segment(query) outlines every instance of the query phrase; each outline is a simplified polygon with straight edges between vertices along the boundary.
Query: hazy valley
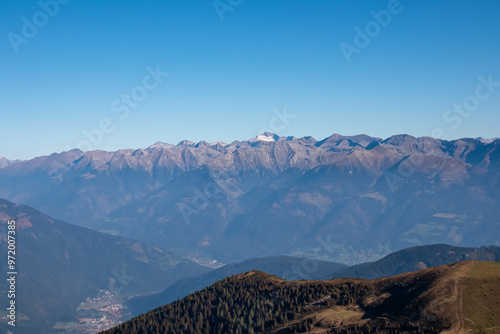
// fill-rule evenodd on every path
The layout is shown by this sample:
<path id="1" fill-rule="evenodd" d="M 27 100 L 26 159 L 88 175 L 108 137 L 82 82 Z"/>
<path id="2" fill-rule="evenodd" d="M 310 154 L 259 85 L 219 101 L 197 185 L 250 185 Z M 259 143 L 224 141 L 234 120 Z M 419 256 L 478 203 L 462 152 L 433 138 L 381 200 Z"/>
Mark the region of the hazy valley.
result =
<path id="1" fill-rule="evenodd" d="M 6 163 L 0 170 L 0 197 L 30 205 L 58 219 L 94 229 L 155 244 L 170 249 L 183 256 L 203 256 L 224 263 L 271 255 L 303 256 L 351 264 L 374 260 L 399 249 L 419 245 L 441 243 L 464 246 L 498 245 L 499 235 L 500 155 L 499 140 L 489 141 L 466 139 L 448 141 L 399 135 L 384 140 L 363 135 L 355 136 L 333 135 L 320 141 L 310 138 L 281 137 L 266 133 L 252 140 L 228 144 L 184 141 L 176 145 L 158 143 L 146 149 L 132 150 L 83 152 L 76 150 L 20 162 Z"/>

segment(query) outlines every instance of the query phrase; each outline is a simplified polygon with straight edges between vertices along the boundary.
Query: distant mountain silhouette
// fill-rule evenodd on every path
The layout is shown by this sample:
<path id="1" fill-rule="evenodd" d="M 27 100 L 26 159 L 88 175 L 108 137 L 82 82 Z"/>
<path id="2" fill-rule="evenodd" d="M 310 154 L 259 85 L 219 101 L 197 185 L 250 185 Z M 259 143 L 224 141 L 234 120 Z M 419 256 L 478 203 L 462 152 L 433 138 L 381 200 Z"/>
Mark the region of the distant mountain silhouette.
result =
<path id="1" fill-rule="evenodd" d="M 416 138 L 409 135 L 397 135 L 384 139 L 364 135 L 346 136 L 335 134 L 319 141 L 311 137 L 295 138 L 266 133 L 246 141 L 235 141 L 230 144 L 182 141 L 177 145 L 157 143 L 145 149 L 83 152 L 76 150 L 9 164 L 0 169 L 0 196 L 16 202 L 23 202 L 64 221 L 164 246 L 182 255 L 202 254 L 227 263 L 252 258 L 286 254 L 352 264 L 376 260 L 394 251 L 413 246 L 441 243 L 463 246 L 500 245 L 500 230 L 498 220 L 500 213 L 500 140 L 478 140 L 469 138 L 447 141 L 428 137 Z"/>
<path id="2" fill-rule="evenodd" d="M 369 279 L 374 279 L 386 276 L 392 276 L 431 267 L 443 265 L 463 261 L 487 261 L 500 262 L 500 247 L 493 246 L 476 248 L 466 247 L 458 247 L 441 244 L 433 245 L 413 247 L 395 252 L 375 262 L 361 264 L 343 268 L 332 273 L 330 278 L 347 278 L 351 277 Z"/>

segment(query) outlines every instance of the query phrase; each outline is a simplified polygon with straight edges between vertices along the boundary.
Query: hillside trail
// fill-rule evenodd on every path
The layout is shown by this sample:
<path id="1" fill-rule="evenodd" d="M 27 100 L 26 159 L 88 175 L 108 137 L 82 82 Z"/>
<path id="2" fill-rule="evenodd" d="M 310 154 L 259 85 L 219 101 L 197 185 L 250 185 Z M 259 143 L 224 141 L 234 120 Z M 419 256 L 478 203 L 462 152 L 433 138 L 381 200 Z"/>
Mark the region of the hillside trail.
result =
<path id="1" fill-rule="evenodd" d="M 456 297 L 458 312 L 458 324 L 454 325 L 450 330 L 442 333 L 449 334 L 453 333 L 456 334 L 462 334 L 469 333 L 466 329 L 464 324 L 463 305 L 463 292 L 462 281 L 466 278 L 473 267 L 473 263 L 470 262 L 462 266 L 461 270 L 455 272 L 451 278 L 454 286 L 454 293 Z"/>

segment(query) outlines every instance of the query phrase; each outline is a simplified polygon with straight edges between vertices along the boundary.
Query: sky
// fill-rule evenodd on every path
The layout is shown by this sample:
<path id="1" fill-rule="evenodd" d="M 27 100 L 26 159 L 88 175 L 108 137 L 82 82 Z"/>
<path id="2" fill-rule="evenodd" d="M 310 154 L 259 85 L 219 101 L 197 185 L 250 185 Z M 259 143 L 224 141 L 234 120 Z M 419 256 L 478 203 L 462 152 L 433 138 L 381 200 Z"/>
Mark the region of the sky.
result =
<path id="1" fill-rule="evenodd" d="M 281 135 L 312 136 L 319 140 L 336 133 L 345 135 L 366 134 L 383 138 L 402 133 L 446 139 L 481 136 L 487 138 L 500 137 L 500 2 L 496 0 L 386 1 L 194 0 L 109 1 L 45 0 L 38 1 L 6 0 L 0 2 L 0 129 L 3 135 L 0 144 L 0 155 L 10 159 L 26 159 L 77 148 L 84 150 L 116 150 L 122 148 L 145 148 L 159 141 L 175 144 L 184 139 L 229 142 L 248 139 L 268 130 Z"/>

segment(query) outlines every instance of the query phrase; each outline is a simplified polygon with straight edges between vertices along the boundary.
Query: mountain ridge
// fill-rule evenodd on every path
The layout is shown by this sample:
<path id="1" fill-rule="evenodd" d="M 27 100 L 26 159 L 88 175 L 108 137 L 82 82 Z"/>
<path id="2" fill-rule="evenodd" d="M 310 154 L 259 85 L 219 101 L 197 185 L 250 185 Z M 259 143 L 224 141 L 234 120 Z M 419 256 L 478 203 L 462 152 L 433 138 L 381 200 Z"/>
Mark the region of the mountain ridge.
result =
<path id="1" fill-rule="evenodd" d="M 206 273 L 176 282 L 163 291 L 159 293 L 147 296 L 132 298 L 127 304 L 131 310 L 133 315 L 137 315 L 141 313 L 184 297 L 198 290 L 201 290 L 219 280 L 232 275 L 235 275 L 249 271 L 264 271 L 272 275 L 276 275 L 285 279 L 307 279 L 314 280 L 329 279 L 332 277 L 330 273 L 335 272 L 346 266 L 344 264 L 308 259 L 295 258 L 287 256 L 275 256 L 266 258 L 250 259 L 242 262 L 233 264 L 228 264 L 222 267 Z M 306 265 L 314 265 L 314 270 L 310 270 Z"/>
<path id="2" fill-rule="evenodd" d="M 477 331 L 492 332 L 500 325 L 500 308 L 495 296 L 500 292 L 500 263 L 466 261 L 373 280 L 351 279 L 337 279 L 326 281 L 287 281 L 260 271 L 253 271 L 229 277 L 173 303 L 163 306 L 134 318 L 114 328 L 102 332 L 102 334 L 133 334 L 162 329 L 166 333 L 277 333 L 284 334 L 313 332 L 318 334 L 341 333 L 432 333 Z M 483 307 L 478 311 L 477 304 L 481 299 Z"/>
<path id="3" fill-rule="evenodd" d="M 208 269 L 176 256 L 168 251 L 156 246 L 133 240 L 102 233 L 56 220 L 30 207 L 0 199 L 0 248 L 7 250 L 7 222 L 14 218 L 16 222 L 16 243 L 18 251 L 16 265 L 18 273 L 16 283 L 19 288 L 16 294 L 16 303 L 23 306 L 18 309 L 17 318 L 16 333 L 53 333 L 57 324 L 62 329 L 78 326 L 78 321 L 85 318 L 94 317 L 110 324 L 116 323 L 127 312 L 124 301 L 133 295 L 150 293 L 154 291 L 162 290 L 177 280 L 208 271 Z M 96 305 L 100 302 L 107 303 L 119 311 L 118 313 L 100 311 L 105 307 Z M 7 261 L 1 261 L 0 268 L 3 272 L 7 272 Z M 7 290 L 0 290 L 2 300 L 7 301 Z M 0 328 L 9 328 L 2 319 Z M 109 320 L 103 320 L 106 314 Z"/>
<path id="4" fill-rule="evenodd" d="M 219 280 L 231 275 L 235 275 L 250 271 L 261 271 L 290 280 L 327 280 L 339 278 L 350 278 L 373 279 L 397 275 L 432 267 L 470 260 L 500 262 L 500 247 L 493 246 L 477 248 L 469 248 L 438 244 L 407 248 L 393 253 L 375 262 L 370 262 L 352 266 L 343 266 L 335 263 L 331 263 L 305 258 L 301 259 L 284 256 L 253 259 L 234 264 L 229 264 L 215 270 L 174 283 L 162 292 L 148 296 L 134 298 L 129 301 L 129 305 L 134 315 L 142 313 L 184 297 L 193 292 L 201 290 Z"/>
<path id="5" fill-rule="evenodd" d="M 394 251 L 415 245 L 443 243 L 465 246 L 496 245 L 500 240 L 498 224 L 499 207 L 496 202 L 500 195 L 500 140 L 487 143 L 474 139 L 447 141 L 427 137 L 417 138 L 407 135 L 397 135 L 384 139 L 364 135 L 350 136 L 332 135 L 318 142 L 312 138 L 275 137 L 269 133 L 264 135 L 273 141 L 235 141 L 227 145 L 185 142 L 177 146 L 157 143 L 145 149 L 83 152 L 76 150 L 12 164 L 0 169 L 0 197 L 30 205 L 59 219 L 98 230 L 165 246 L 184 257 L 195 251 L 223 262 L 234 262 L 250 258 L 286 254 L 354 264 L 378 259 Z M 319 257 L 314 254 L 319 246 L 323 251 Z M 318 245 L 329 244 L 328 251 Z"/>
<path id="6" fill-rule="evenodd" d="M 67 153 L 75 152 L 84 155 L 85 153 L 98 152 L 114 153 L 121 152 L 127 152 L 146 151 L 157 148 L 172 148 L 177 146 L 198 147 L 210 147 L 219 145 L 223 147 L 232 147 L 244 143 L 255 143 L 259 138 L 273 138 L 273 141 L 301 141 L 314 142 L 317 146 L 321 146 L 325 143 L 337 143 L 343 140 L 353 140 L 358 143 L 364 142 L 363 148 L 374 142 L 388 143 L 389 142 L 393 143 L 397 141 L 404 141 L 402 138 L 410 138 L 413 140 L 433 140 L 445 142 L 452 142 L 472 140 L 485 144 L 490 144 L 496 141 L 500 140 L 500 137 L 488 138 L 478 137 L 474 138 L 470 137 L 466 137 L 449 140 L 445 140 L 427 136 L 417 137 L 407 134 L 403 134 L 393 135 L 384 139 L 379 137 L 374 137 L 366 134 L 350 135 L 344 135 L 335 133 L 321 140 L 317 140 L 310 136 L 297 137 L 293 136 L 281 136 L 271 132 L 265 132 L 255 137 L 244 141 L 236 140 L 229 143 L 219 141 L 215 142 L 206 142 L 204 139 L 198 142 L 194 142 L 187 139 L 182 140 L 176 144 L 172 144 L 159 141 L 145 148 L 125 149 L 120 149 L 113 151 L 94 150 L 88 151 L 83 151 L 78 148 L 68 150 L 57 153 L 55 152 L 48 155 L 44 155 L 22 160 L 10 160 L 6 157 L 0 156 L 0 169 L 6 166 L 2 164 L 2 160 L 8 162 L 9 164 L 30 161 L 39 158 L 43 158 L 55 155 L 61 155 Z"/>

